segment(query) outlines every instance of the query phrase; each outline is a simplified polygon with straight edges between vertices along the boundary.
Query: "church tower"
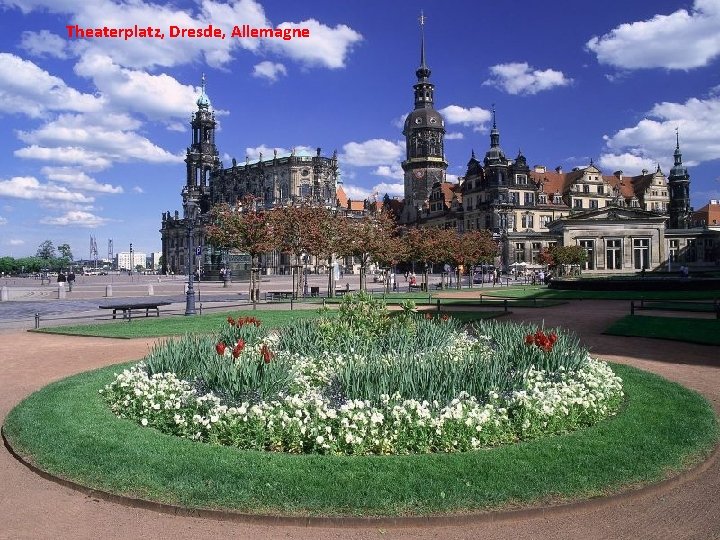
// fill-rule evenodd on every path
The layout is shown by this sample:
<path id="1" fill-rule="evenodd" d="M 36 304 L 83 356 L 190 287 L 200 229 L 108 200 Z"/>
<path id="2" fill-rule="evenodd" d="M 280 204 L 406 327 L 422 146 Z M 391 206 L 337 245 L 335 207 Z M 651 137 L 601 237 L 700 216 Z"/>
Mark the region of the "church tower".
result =
<path id="1" fill-rule="evenodd" d="M 424 31 L 424 17 L 421 12 L 420 23 L 421 34 L 420 67 L 416 70 L 417 82 L 414 86 L 414 109 L 406 118 L 403 131 L 406 141 L 406 159 L 401 163 L 404 174 L 404 208 L 402 220 L 407 223 L 414 222 L 421 218 L 423 210 L 427 208 L 429 196 L 434 183 L 444 181 L 448 164 L 444 156 L 444 139 L 445 131 L 443 118 L 434 108 L 434 86 L 429 79 L 431 71 L 427 66 L 425 60 Z"/>
<path id="2" fill-rule="evenodd" d="M 196 102 L 198 108 L 193 115 L 191 120 L 192 138 L 191 146 L 187 148 L 185 161 L 186 165 L 186 184 L 182 192 L 184 207 L 189 200 L 200 206 L 202 213 L 209 211 L 210 177 L 212 172 L 220 169 L 221 165 L 215 139 L 216 120 L 212 110 L 210 101 L 206 93 L 204 73 L 202 77 L 201 93 Z"/>
<path id="3" fill-rule="evenodd" d="M 689 188 L 690 178 L 687 169 L 682 162 L 682 154 L 679 147 L 679 133 L 676 133 L 676 148 L 674 154 L 674 165 L 671 170 L 668 179 L 668 185 L 670 197 L 669 208 L 669 228 L 674 229 L 686 229 L 690 227 L 691 215 L 689 192 Z"/>

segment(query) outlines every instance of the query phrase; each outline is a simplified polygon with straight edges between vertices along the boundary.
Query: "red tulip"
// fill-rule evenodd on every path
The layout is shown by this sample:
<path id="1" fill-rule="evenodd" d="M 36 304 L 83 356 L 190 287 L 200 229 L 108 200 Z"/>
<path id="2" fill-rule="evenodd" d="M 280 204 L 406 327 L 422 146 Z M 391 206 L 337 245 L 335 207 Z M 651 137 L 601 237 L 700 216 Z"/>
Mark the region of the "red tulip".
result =
<path id="1" fill-rule="evenodd" d="M 274 355 L 273 354 L 269 349 L 266 344 L 263 344 L 261 348 L 260 352 L 265 364 L 269 364 L 271 360 Z"/>
<path id="2" fill-rule="evenodd" d="M 234 358 L 238 358 L 240 355 L 245 346 L 245 344 L 244 340 L 240 339 L 239 339 L 237 343 L 233 349 L 232 354 Z"/>
<path id="3" fill-rule="evenodd" d="M 226 349 L 226 345 L 224 342 L 220 342 L 216 344 L 216 351 L 218 355 L 224 355 Z"/>
<path id="4" fill-rule="evenodd" d="M 232 317 L 228 317 L 227 320 L 227 321 L 231 327 L 235 325 L 235 321 Z"/>

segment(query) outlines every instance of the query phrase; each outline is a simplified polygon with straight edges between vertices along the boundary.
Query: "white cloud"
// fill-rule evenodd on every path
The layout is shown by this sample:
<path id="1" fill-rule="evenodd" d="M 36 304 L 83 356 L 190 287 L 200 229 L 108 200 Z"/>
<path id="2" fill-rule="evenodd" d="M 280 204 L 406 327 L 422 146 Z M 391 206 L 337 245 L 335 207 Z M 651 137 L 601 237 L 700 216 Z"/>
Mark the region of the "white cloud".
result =
<path id="1" fill-rule="evenodd" d="M 33 63 L 10 53 L 0 53 L 0 112 L 10 111 L 22 113 L 34 118 L 43 116 L 49 111 L 64 111 L 85 112 L 100 111 L 103 106 L 103 99 L 92 95 L 81 93 L 74 89 L 67 86 L 63 80 L 50 74 Z"/>
<path id="2" fill-rule="evenodd" d="M 90 191 L 102 193 L 113 194 L 123 193 L 123 188 L 120 186 L 114 186 L 110 184 L 102 184 L 82 171 L 68 167 L 52 167 L 46 166 L 41 169 L 41 172 L 46 175 L 49 180 L 71 184 L 74 189 L 85 191 Z"/>
<path id="3" fill-rule="evenodd" d="M 263 6 L 255 0 L 237 0 L 231 3 L 212 0 L 203 0 L 198 11 L 136 0 L 129 2 L 118 2 L 111 0 L 97 0 L 90 2 L 75 0 L 4 0 L 5 4 L 20 7 L 25 13 L 37 9 L 66 15 L 67 24 L 88 28 L 108 26 L 121 28 L 144 27 L 150 26 L 165 29 L 172 25 L 188 28 L 200 28 L 211 24 L 225 33 L 227 39 L 170 38 L 168 34 L 164 39 L 98 39 L 82 42 L 74 42 L 72 47 L 78 55 L 94 51 L 110 57 L 117 64 L 134 69 L 165 67 L 202 62 L 214 67 L 225 66 L 232 61 L 234 51 L 243 49 L 258 53 L 267 51 L 294 59 L 304 65 L 337 68 L 344 67 L 349 52 L 363 38 L 358 32 L 341 23 L 332 28 L 313 19 L 297 22 L 285 22 L 278 24 L 278 28 L 307 28 L 310 32 L 310 38 L 278 39 L 230 38 L 233 25 L 245 24 L 260 28 L 273 26 L 266 16 Z"/>
<path id="4" fill-rule="evenodd" d="M 627 152 L 619 154 L 609 153 L 600 154 L 597 164 L 606 174 L 619 170 L 628 175 L 634 176 L 638 174 L 644 169 L 654 171 L 657 164 L 650 159 Z M 667 155 L 664 161 L 667 162 Z"/>
<path id="5" fill-rule="evenodd" d="M 370 197 L 371 193 L 368 189 L 358 186 L 351 184 L 343 184 L 343 189 L 349 199 L 356 200 L 364 200 Z"/>
<path id="6" fill-rule="evenodd" d="M 493 86 L 512 95 L 530 95 L 559 86 L 569 85 L 573 80 L 566 77 L 562 72 L 551 69 L 541 70 L 533 68 L 526 62 L 515 62 L 513 63 L 500 64 L 490 67 L 491 78 L 483 82 L 483 85 Z"/>
<path id="7" fill-rule="evenodd" d="M 284 65 L 280 63 L 274 63 L 270 61 L 264 61 L 254 66 L 254 69 L 252 75 L 259 78 L 265 78 L 271 82 L 275 82 L 279 76 L 287 76 L 287 71 Z"/>
<path id="8" fill-rule="evenodd" d="M 66 59 L 68 56 L 66 52 L 67 44 L 67 40 L 46 30 L 42 30 L 38 32 L 30 31 L 26 31 L 22 33 L 20 48 L 27 51 L 30 55 L 40 57 L 48 57 Z"/>
<path id="9" fill-rule="evenodd" d="M 177 163 L 182 161 L 182 157 L 170 153 L 154 144 L 146 138 L 133 131 L 124 131 L 115 127 L 105 127 L 106 120 L 99 120 L 92 116 L 63 114 L 33 131 L 20 131 L 17 136 L 32 148 L 51 150 L 43 155 L 42 151 L 19 153 L 28 149 L 21 149 L 14 153 L 20 157 L 34 157 L 38 159 L 55 159 L 62 162 L 82 163 L 82 161 L 72 160 L 57 153 L 58 148 L 77 148 L 82 157 L 88 156 L 93 160 L 103 160 L 107 162 L 136 160 L 157 163 Z"/>
<path id="10" fill-rule="evenodd" d="M 246 147 L 245 154 L 250 161 L 255 161 L 260 159 L 260 155 L 262 154 L 262 159 L 265 160 L 272 159 L 276 151 L 279 157 L 283 156 L 287 156 L 292 153 L 293 149 L 288 149 L 281 147 L 269 147 L 263 144 L 259 146 L 255 147 Z M 312 155 L 316 155 L 316 149 L 308 146 L 300 145 L 294 147 L 295 154 Z M 244 159 L 238 159 L 238 164 L 241 165 L 244 163 Z"/>
<path id="11" fill-rule="evenodd" d="M 90 152 L 78 147 L 56 147 L 52 148 L 35 145 L 15 150 L 13 153 L 16 157 L 46 161 L 51 161 L 82 166 L 92 170 L 101 170 L 111 166 L 111 161 L 99 155 L 95 152 Z"/>
<path id="12" fill-rule="evenodd" d="M 391 121 L 392 125 L 400 129 L 404 128 L 405 119 L 406 121 L 408 114 L 407 112 L 399 117 Z"/>
<path id="13" fill-rule="evenodd" d="M 31 200 L 49 200 L 64 201 L 78 203 L 84 203 L 93 202 L 94 198 L 78 192 L 73 192 L 62 186 L 58 186 L 54 184 L 43 184 L 33 177 L 14 177 L 8 180 L 0 180 L 0 196 Z"/>
<path id="14" fill-rule="evenodd" d="M 7 243 L 11 246 L 17 246 L 24 245 L 25 243 L 25 241 L 21 239 L 9 239 Z"/>
<path id="15" fill-rule="evenodd" d="M 144 192 L 144 191 L 141 187 L 137 186 L 134 186 L 132 189 L 133 192 L 139 194 L 143 194 Z"/>
<path id="16" fill-rule="evenodd" d="M 394 142 L 383 139 L 372 139 L 361 143 L 353 142 L 348 143 L 343 146 L 343 153 L 338 157 L 342 162 L 349 165 L 362 166 L 386 165 L 390 163 L 399 161 L 405 153 L 405 143 L 401 141 Z"/>
<path id="17" fill-rule="evenodd" d="M 143 114 L 149 118 L 169 121 L 172 117 L 186 120 L 195 109 L 195 103 L 201 89 L 179 83 L 175 78 L 166 74 L 153 75 L 143 71 L 124 68 L 114 62 L 110 56 L 93 52 L 89 52 L 84 54 L 74 67 L 75 74 L 90 78 L 105 98 L 112 109 L 121 111 L 128 110 Z M 172 130 L 184 130 L 185 126 L 180 127 L 176 123 L 168 122 Z"/>
<path id="18" fill-rule="evenodd" d="M 439 110 L 447 125 L 458 124 L 469 127 L 473 127 L 473 131 L 483 131 L 485 128 L 484 124 L 491 119 L 491 112 L 480 107 L 473 107 L 467 108 L 456 105 L 450 105 Z"/>
<path id="19" fill-rule="evenodd" d="M 386 193 L 391 197 L 399 195 L 400 196 L 404 195 L 404 183 L 382 183 L 376 184 L 373 188 L 373 192 L 378 192 L 378 200 L 382 200 L 382 199 Z"/>
<path id="20" fill-rule="evenodd" d="M 383 165 L 379 166 L 371 173 L 378 176 L 382 176 L 395 179 L 404 179 L 404 172 L 399 164 L 394 164 L 392 165 Z"/>
<path id="21" fill-rule="evenodd" d="M 681 9 L 668 15 L 656 15 L 649 20 L 622 24 L 600 37 L 594 36 L 586 45 L 589 50 L 597 55 L 598 62 L 626 69 L 661 68 L 686 70 L 709 65 L 720 53 L 720 3 L 716 0 L 695 0 L 692 10 Z"/>
<path id="22" fill-rule="evenodd" d="M 459 140 L 464 139 L 464 134 L 461 132 L 450 132 L 452 133 L 447 133 L 445 136 L 445 140 Z"/>
<path id="23" fill-rule="evenodd" d="M 665 102 L 657 104 L 634 126 L 622 129 L 613 135 L 605 137 L 608 156 L 602 158 L 606 162 L 625 160 L 632 164 L 633 156 L 646 165 L 660 162 L 664 169 L 668 163 L 672 163 L 672 157 L 675 145 L 675 128 L 679 129 L 680 139 L 684 163 L 691 166 L 706 161 L 720 159 L 720 140 L 717 136 L 717 127 L 720 123 L 720 96 L 714 96 L 706 99 L 690 98 L 684 103 Z"/>
<path id="24" fill-rule="evenodd" d="M 1 216 L 0 217 L 0 226 L 2 225 L 6 225 L 8 222 L 9 221 L 5 218 Z"/>
<path id="25" fill-rule="evenodd" d="M 48 217 L 41 219 L 40 223 L 49 225 L 64 226 L 74 226 L 88 228 L 94 228 L 103 225 L 109 221 L 109 219 L 100 217 L 88 212 L 80 211 L 70 211 L 63 215 L 55 217 Z"/>
<path id="26" fill-rule="evenodd" d="M 283 54 L 288 57 L 300 61 L 303 65 L 325 67 L 333 69 L 345 67 L 346 58 L 354 46 L 362 40 L 362 35 L 344 24 L 339 24 L 332 28 L 325 25 L 314 19 L 310 19 L 297 23 L 285 22 L 278 24 L 278 28 L 305 28 L 309 30 L 310 37 L 287 40 L 276 39 L 266 40 L 266 44 L 269 49 Z"/>

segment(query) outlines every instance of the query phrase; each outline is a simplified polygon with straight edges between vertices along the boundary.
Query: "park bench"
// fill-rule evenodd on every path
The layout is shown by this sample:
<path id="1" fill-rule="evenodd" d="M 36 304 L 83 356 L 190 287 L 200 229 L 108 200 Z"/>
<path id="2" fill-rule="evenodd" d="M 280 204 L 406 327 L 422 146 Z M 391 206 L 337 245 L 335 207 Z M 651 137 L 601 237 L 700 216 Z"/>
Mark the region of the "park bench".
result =
<path id="1" fill-rule="evenodd" d="M 271 301 L 287 299 L 291 299 L 293 296 L 293 291 L 267 291 L 265 294 L 266 301 Z"/>
<path id="2" fill-rule="evenodd" d="M 132 315 L 132 310 L 141 309 L 145 309 L 147 318 L 151 309 L 156 310 L 156 317 L 160 316 L 159 306 L 170 305 L 171 302 L 163 301 L 155 301 L 153 302 L 129 303 L 117 303 L 102 305 L 99 306 L 100 309 L 113 309 L 113 319 L 116 319 L 117 311 L 122 311 L 122 315 L 123 319 L 131 320 Z"/>
<path id="3" fill-rule="evenodd" d="M 336 289 L 335 294 L 335 296 L 342 296 L 346 294 L 353 293 L 356 291 L 353 289 L 347 289 L 343 288 L 341 289 Z"/>

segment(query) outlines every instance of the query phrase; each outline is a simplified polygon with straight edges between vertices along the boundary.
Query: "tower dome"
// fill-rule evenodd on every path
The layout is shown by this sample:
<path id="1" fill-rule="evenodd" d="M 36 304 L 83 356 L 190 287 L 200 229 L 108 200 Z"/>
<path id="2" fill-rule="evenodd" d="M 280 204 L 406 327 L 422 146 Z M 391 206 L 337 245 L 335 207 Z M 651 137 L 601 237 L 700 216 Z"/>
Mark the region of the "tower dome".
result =
<path id="1" fill-rule="evenodd" d="M 196 102 L 197 106 L 201 109 L 206 109 L 210 108 L 211 104 L 210 100 L 205 91 L 205 76 L 203 72 L 201 83 L 201 93 Z"/>

